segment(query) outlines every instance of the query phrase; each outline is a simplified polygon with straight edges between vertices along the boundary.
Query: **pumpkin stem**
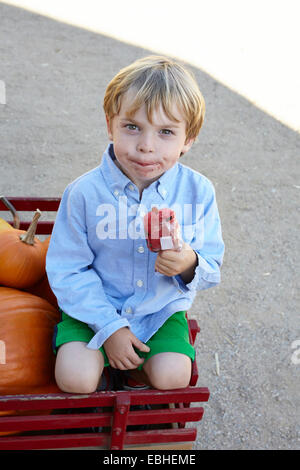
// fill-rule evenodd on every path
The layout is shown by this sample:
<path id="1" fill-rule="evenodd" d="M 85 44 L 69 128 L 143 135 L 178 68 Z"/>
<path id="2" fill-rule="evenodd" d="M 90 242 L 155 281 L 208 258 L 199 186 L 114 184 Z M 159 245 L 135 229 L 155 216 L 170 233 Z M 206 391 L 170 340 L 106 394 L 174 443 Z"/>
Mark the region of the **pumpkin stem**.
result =
<path id="1" fill-rule="evenodd" d="M 5 196 L 1 195 L 0 198 L 0 199 L 3 203 L 10 211 L 12 213 L 13 219 L 13 226 L 15 229 L 19 229 L 20 225 L 20 219 L 18 214 L 15 208 Z"/>
<path id="2" fill-rule="evenodd" d="M 41 212 L 38 208 L 35 213 L 32 221 L 26 233 L 21 235 L 20 238 L 21 241 L 25 243 L 30 245 L 34 245 L 34 239 L 35 237 L 38 220 L 39 219 L 41 215 Z"/>

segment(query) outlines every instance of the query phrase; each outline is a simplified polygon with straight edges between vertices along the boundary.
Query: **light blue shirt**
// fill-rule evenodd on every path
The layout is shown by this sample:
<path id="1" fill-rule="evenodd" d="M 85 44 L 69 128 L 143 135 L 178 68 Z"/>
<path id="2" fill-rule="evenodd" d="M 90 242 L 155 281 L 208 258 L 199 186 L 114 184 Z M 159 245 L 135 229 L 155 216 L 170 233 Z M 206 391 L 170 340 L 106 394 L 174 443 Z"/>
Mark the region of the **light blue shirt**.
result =
<path id="1" fill-rule="evenodd" d="M 220 222 L 213 185 L 206 177 L 178 162 L 144 190 L 140 201 L 139 190 L 114 162 L 113 144 L 110 144 L 105 151 L 100 165 L 75 180 L 65 189 L 56 218 L 46 259 L 46 268 L 50 285 L 56 296 L 61 309 L 70 316 L 87 324 L 96 333 L 88 344 L 89 348 L 98 349 L 111 334 L 123 327 L 128 327 L 143 342 L 147 341 L 174 312 L 190 309 L 197 291 L 214 286 L 220 282 L 220 271 L 224 250 Z M 157 255 L 147 248 L 143 226 L 143 217 L 153 206 L 173 208 L 181 228 L 182 239 L 189 244 L 197 254 L 198 262 L 193 280 L 186 285 L 179 275 L 170 277 L 155 272 L 155 262 Z"/>

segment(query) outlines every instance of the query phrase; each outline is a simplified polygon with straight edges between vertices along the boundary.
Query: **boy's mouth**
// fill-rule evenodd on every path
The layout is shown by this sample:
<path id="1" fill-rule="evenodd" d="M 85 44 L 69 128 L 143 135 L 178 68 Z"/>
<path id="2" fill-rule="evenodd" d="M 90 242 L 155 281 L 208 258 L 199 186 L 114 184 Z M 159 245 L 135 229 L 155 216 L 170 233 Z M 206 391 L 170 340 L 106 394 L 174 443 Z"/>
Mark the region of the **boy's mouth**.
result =
<path id="1" fill-rule="evenodd" d="M 147 166 L 151 166 L 158 165 L 158 162 L 144 162 L 134 161 L 134 163 L 140 166 L 147 167 Z"/>

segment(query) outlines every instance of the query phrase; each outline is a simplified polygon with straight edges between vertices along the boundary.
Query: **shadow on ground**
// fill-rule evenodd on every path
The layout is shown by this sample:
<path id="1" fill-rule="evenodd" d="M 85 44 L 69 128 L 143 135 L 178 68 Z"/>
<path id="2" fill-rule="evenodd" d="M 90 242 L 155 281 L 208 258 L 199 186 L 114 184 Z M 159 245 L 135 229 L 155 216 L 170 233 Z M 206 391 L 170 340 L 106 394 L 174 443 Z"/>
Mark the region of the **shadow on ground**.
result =
<path id="1" fill-rule="evenodd" d="M 297 204 L 300 189 L 299 170 L 300 136 L 258 109 L 245 99 L 225 87 L 199 69 L 192 68 L 206 99 L 207 111 L 205 123 L 197 142 L 182 162 L 205 174 L 215 184 L 226 246 L 222 283 L 219 287 L 199 293 L 189 315 L 198 319 L 201 329 L 197 342 L 197 358 L 199 370 L 199 386 L 209 386 L 211 397 L 199 426 L 195 449 L 300 449 L 299 430 L 299 367 L 292 362 L 292 341 L 300 339 L 299 318 L 299 300 L 296 289 L 299 272 L 299 215 Z M 98 165 L 107 141 L 102 103 L 106 84 L 121 67 L 150 52 L 89 31 L 67 25 L 27 11 L 0 3 L 0 47 L 1 61 L 0 78 L 6 84 L 6 105 L 0 105 L 0 157 L 1 161 L 0 193 L 10 196 L 60 196 L 68 183 L 86 171 Z M 220 358 L 220 376 L 215 373 L 215 352 Z"/>

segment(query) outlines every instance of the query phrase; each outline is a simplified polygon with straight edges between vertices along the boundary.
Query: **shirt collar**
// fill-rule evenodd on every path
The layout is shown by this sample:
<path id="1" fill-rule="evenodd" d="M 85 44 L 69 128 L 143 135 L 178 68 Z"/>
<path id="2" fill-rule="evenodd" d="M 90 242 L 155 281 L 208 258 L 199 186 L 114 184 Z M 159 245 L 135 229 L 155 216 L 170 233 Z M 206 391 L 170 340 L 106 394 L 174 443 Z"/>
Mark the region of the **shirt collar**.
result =
<path id="1" fill-rule="evenodd" d="M 107 183 L 113 195 L 117 198 L 119 194 L 124 193 L 126 185 L 132 184 L 130 179 L 118 168 L 114 161 L 116 160 L 112 142 L 107 147 L 103 155 L 102 161 L 100 166 L 103 176 Z M 168 170 L 156 181 L 153 184 L 156 190 L 163 200 L 167 198 L 170 191 L 174 184 L 174 181 L 178 172 L 178 162 L 173 167 Z"/>
<path id="2" fill-rule="evenodd" d="M 161 197 L 165 200 L 168 196 L 169 193 L 174 186 L 175 182 L 175 179 L 177 175 L 179 170 L 179 166 L 177 161 L 177 163 L 163 174 L 157 181 L 157 190 Z"/>

